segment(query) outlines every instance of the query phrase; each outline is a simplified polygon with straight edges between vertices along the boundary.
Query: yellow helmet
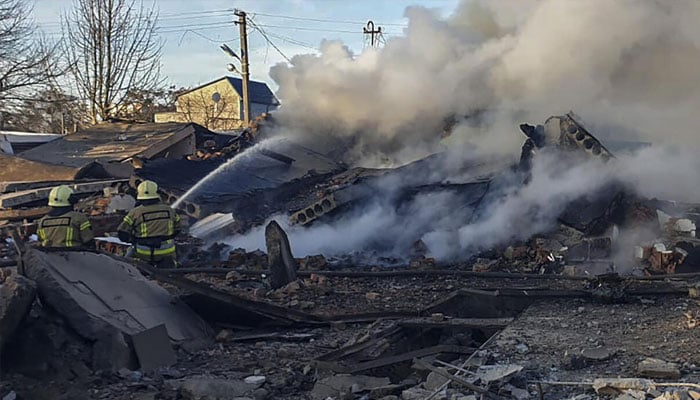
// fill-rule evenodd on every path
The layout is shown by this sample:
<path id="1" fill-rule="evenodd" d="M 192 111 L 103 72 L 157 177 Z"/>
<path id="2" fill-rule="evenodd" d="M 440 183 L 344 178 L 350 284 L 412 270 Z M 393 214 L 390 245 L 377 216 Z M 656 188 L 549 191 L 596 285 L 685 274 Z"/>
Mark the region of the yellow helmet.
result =
<path id="1" fill-rule="evenodd" d="M 146 180 L 139 184 L 137 190 L 137 200 L 141 200 L 158 199 L 160 198 L 158 194 L 158 186 L 154 181 Z"/>
<path id="2" fill-rule="evenodd" d="M 49 196 L 48 205 L 52 207 L 63 207 L 71 205 L 70 201 L 70 197 L 73 193 L 73 190 L 69 187 L 65 185 L 61 185 L 53 188 L 50 192 Z"/>

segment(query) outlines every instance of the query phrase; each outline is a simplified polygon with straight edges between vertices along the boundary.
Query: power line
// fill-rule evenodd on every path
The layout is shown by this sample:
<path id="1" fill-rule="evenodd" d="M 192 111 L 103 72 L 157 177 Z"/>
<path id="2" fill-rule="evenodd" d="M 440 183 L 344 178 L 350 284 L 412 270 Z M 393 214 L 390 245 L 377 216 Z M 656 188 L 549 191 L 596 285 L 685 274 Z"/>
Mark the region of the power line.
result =
<path id="1" fill-rule="evenodd" d="M 210 26 L 216 26 L 231 25 L 235 22 L 232 19 L 227 21 L 221 21 L 209 23 L 187 24 L 182 25 L 166 26 L 158 26 L 155 28 L 156 32 L 162 30 L 166 30 L 178 28 L 187 28 L 191 27 L 200 28 Z"/>
<path id="2" fill-rule="evenodd" d="M 333 23 L 354 24 L 358 24 L 363 25 L 367 22 L 357 21 L 340 20 L 326 19 L 314 18 L 300 17 L 280 15 L 273 14 L 259 13 L 254 13 L 257 15 L 275 18 L 279 18 L 295 20 L 307 21 L 322 22 Z M 388 23 L 383 23 L 380 25 L 391 26 L 397 26 L 406 27 L 406 24 Z"/>
<path id="3" fill-rule="evenodd" d="M 293 44 L 310 49 L 318 51 L 318 49 L 312 45 L 299 41 L 295 39 L 279 35 L 276 34 L 268 31 L 268 35 L 271 36 L 288 43 Z"/>
<path id="4" fill-rule="evenodd" d="M 232 9 L 220 9 L 218 10 L 207 10 L 192 12 L 179 12 L 171 13 L 159 14 L 159 18 L 162 17 L 175 17 L 206 14 L 227 13 L 232 13 L 236 10 Z"/>
<path id="5" fill-rule="evenodd" d="M 260 26 L 249 19 L 249 23 L 262 35 L 269 45 L 270 45 L 283 57 L 290 63 L 292 63 L 291 59 L 290 59 L 278 48 L 276 44 L 271 41 L 265 32 Z"/>
<path id="6" fill-rule="evenodd" d="M 345 30 L 323 29 L 304 27 L 289 26 L 273 25 L 264 24 L 260 24 L 256 26 L 263 27 L 286 29 L 300 30 L 309 31 L 325 32 L 344 33 L 348 33 L 357 34 L 362 32 L 357 31 Z"/>

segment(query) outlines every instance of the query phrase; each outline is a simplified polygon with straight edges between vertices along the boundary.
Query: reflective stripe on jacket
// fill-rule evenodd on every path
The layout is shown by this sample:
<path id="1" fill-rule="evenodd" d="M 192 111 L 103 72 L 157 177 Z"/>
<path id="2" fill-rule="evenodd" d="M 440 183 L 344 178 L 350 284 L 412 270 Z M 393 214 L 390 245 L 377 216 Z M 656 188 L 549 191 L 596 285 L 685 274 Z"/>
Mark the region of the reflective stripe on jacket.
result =
<path id="1" fill-rule="evenodd" d="M 118 229 L 120 231 L 128 233 L 131 239 L 134 244 L 137 255 L 148 256 L 163 256 L 174 255 L 176 249 L 173 237 L 184 228 L 182 219 L 172 208 L 165 204 L 159 203 L 160 204 L 142 205 L 131 210 L 124 218 Z"/>
<path id="2" fill-rule="evenodd" d="M 73 211 L 69 211 L 65 213 L 57 216 L 52 216 L 48 215 L 41 218 L 38 224 L 37 234 L 43 247 L 55 247 L 60 248 L 64 247 L 68 248 L 85 245 L 94 239 L 94 235 L 89 221 L 85 215 L 81 213 Z"/>

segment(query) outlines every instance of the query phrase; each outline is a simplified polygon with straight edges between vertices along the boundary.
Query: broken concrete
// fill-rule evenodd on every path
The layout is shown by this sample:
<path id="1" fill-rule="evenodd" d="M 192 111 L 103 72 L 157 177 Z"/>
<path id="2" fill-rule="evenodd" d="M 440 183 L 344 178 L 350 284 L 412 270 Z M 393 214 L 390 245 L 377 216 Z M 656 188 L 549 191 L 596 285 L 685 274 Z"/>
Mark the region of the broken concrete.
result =
<path id="1" fill-rule="evenodd" d="M 4 282 L 0 282 L 0 351 L 4 347 L 5 343 L 11 338 L 15 331 L 29 311 L 34 300 L 36 292 L 36 284 L 32 281 L 24 277 L 17 274 L 15 269 L 15 272 L 4 278 Z"/>
<path id="2" fill-rule="evenodd" d="M 296 280 L 298 265 L 292 254 L 288 238 L 286 234 L 276 221 L 272 221 L 266 226 L 265 234 L 268 257 L 268 266 L 270 270 L 270 284 L 273 289 L 278 289 Z"/>
<path id="3" fill-rule="evenodd" d="M 676 364 L 653 358 L 648 358 L 643 360 L 637 365 L 637 369 L 640 376 L 649 378 L 672 379 L 680 378 L 681 374 L 679 369 Z"/>
<path id="4" fill-rule="evenodd" d="M 181 382 L 180 392 L 184 400 L 227 400 L 246 395 L 261 386 L 257 384 L 251 384 L 238 380 L 233 380 L 217 378 L 202 377 L 200 378 L 189 378 Z"/>
<path id="5" fill-rule="evenodd" d="M 102 369 L 117 370 L 124 367 L 133 367 L 135 361 L 133 352 L 127 342 L 127 336 L 137 334 L 164 323 L 171 339 L 177 341 L 200 339 L 209 335 L 209 327 L 183 303 L 174 302 L 168 292 L 143 276 L 134 266 L 105 255 L 86 252 L 54 252 L 48 253 L 29 248 L 23 258 L 26 275 L 36 281 L 39 295 L 44 303 L 61 314 L 74 330 L 84 338 L 94 342 L 94 366 Z"/>
<path id="6" fill-rule="evenodd" d="M 331 396 L 332 398 L 346 396 L 356 393 L 363 392 L 382 387 L 388 386 L 391 381 L 387 378 L 379 378 L 370 376 L 358 375 L 351 375 L 339 374 L 317 381 L 311 393 L 311 398 L 315 400 L 324 400 Z"/>

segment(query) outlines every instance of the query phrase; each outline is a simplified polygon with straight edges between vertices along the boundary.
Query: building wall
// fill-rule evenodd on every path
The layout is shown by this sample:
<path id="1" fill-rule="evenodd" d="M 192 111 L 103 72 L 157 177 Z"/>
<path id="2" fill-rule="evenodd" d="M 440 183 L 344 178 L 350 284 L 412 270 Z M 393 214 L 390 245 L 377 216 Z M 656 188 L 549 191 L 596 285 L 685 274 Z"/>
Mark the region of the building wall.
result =
<path id="1" fill-rule="evenodd" d="M 243 109 L 242 100 L 225 78 L 216 82 L 180 96 L 177 101 L 176 112 L 156 113 L 154 122 L 192 122 L 202 125 L 208 129 L 221 131 L 239 129 L 244 127 L 243 118 Z M 262 113 L 271 111 L 277 107 L 258 103 L 251 103 L 251 120 Z M 217 104 L 212 100 L 213 93 L 219 93 L 220 99 Z"/>
<path id="2" fill-rule="evenodd" d="M 240 125 L 240 99 L 238 95 L 228 82 L 227 80 L 223 79 L 216 82 L 180 96 L 177 101 L 177 115 L 171 115 L 157 116 L 155 121 L 160 122 L 164 119 L 175 120 L 183 120 L 197 123 L 209 129 L 218 130 L 237 129 Z M 215 93 L 219 93 L 219 101 L 215 102 L 212 97 Z"/>

